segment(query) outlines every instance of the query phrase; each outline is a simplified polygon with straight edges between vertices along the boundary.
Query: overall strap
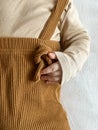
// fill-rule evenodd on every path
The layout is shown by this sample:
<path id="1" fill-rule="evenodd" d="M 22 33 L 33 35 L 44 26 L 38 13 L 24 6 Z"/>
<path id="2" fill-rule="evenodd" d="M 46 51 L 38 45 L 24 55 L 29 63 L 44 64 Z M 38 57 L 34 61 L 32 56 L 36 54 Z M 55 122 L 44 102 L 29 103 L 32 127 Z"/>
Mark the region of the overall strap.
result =
<path id="1" fill-rule="evenodd" d="M 44 26 L 44 27 L 39 36 L 40 39 L 49 40 L 53 34 L 57 25 L 57 24 L 60 19 L 60 17 L 65 7 L 68 5 L 69 1 L 70 0 L 57 0 L 57 2 L 55 6 L 52 11 L 52 12 L 47 21 L 45 25 Z"/>

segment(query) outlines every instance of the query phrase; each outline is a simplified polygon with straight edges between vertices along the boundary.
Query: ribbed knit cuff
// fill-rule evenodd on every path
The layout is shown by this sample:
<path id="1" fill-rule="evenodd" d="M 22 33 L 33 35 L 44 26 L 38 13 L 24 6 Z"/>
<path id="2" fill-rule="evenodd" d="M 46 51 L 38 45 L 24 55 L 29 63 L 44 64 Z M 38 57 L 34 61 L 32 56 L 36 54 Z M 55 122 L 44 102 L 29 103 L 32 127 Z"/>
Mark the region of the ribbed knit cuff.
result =
<path id="1" fill-rule="evenodd" d="M 71 74 L 70 65 L 67 58 L 66 59 L 66 55 L 62 52 L 55 51 L 55 53 L 60 63 L 62 70 L 62 78 L 61 85 L 65 84 L 63 83 L 66 82 L 70 79 L 71 75 L 69 74 Z"/>

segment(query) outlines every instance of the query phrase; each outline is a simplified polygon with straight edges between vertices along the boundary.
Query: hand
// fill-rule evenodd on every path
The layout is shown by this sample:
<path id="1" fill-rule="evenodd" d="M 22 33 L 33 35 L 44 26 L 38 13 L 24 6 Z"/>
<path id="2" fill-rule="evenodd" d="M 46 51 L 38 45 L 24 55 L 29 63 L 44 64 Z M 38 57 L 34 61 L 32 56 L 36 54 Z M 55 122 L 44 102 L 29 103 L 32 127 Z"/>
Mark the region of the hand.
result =
<path id="1" fill-rule="evenodd" d="M 55 62 L 50 65 L 42 70 L 41 71 L 41 78 L 43 81 L 44 79 L 46 83 L 52 83 L 57 82 L 61 84 L 62 75 L 62 71 L 61 66 L 59 62 L 55 53 L 53 52 L 49 52 L 48 55 L 49 58 L 54 61 L 55 59 Z"/>

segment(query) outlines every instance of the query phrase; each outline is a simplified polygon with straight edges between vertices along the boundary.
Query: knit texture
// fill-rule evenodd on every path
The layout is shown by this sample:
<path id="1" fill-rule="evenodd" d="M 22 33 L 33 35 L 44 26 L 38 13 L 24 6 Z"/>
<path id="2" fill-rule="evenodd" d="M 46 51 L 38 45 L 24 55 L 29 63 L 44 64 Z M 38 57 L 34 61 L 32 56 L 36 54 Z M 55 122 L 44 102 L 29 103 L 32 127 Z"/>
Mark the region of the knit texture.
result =
<path id="1" fill-rule="evenodd" d="M 60 95 L 61 85 L 58 83 L 54 83 L 46 85 L 45 81 L 40 80 L 40 70 L 49 65 L 53 63 L 52 62 L 47 56 L 48 51 L 60 51 L 60 43 L 55 41 L 49 40 L 53 33 L 62 12 L 65 6 L 67 6 L 68 2 L 69 1 L 64 0 L 60 1 L 61 0 L 58 0 L 56 5 L 53 10 L 48 20 L 45 25 L 45 27 L 42 31 L 41 34 L 38 39 L 36 38 L 29 38 L 1 37 L 0 40 L 0 130 L 70 130 L 70 127 L 68 122 L 66 113 L 62 106 L 60 102 Z"/>

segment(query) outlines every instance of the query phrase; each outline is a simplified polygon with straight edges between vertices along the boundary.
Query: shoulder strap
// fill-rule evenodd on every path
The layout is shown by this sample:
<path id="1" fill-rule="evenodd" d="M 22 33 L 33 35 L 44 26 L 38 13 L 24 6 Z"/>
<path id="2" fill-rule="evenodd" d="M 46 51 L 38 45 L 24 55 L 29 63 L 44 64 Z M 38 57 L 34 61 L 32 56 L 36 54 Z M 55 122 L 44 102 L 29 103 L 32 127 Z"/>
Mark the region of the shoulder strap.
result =
<path id="1" fill-rule="evenodd" d="M 68 5 L 69 1 L 70 0 L 57 0 L 57 2 L 55 6 L 52 11 L 52 12 L 45 25 L 44 26 L 44 27 L 39 36 L 40 39 L 49 40 L 53 34 L 57 25 L 57 24 L 60 19 L 60 17 L 65 7 Z"/>

